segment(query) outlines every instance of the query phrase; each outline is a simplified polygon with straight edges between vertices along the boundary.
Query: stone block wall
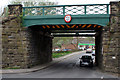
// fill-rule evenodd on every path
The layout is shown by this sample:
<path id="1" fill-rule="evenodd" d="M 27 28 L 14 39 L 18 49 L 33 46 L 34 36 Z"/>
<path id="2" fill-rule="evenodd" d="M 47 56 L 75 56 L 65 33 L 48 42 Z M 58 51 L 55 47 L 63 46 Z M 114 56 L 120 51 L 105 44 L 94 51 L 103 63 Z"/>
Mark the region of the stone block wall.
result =
<path id="1" fill-rule="evenodd" d="M 120 2 L 111 2 L 110 5 L 111 11 L 110 11 L 111 13 L 110 18 L 110 22 L 108 26 L 104 27 L 103 32 L 103 36 L 102 34 L 103 38 L 103 59 L 104 71 L 115 73 L 119 73 L 117 74 L 120 75 Z"/>
<path id="2" fill-rule="evenodd" d="M 52 60 L 52 42 L 52 38 L 51 38 L 49 33 L 43 32 L 34 28 L 26 28 L 21 25 L 22 22 L 20 17 L 22 12 L 22 6 L 20 5 L 9 5 L 9 17 L 5 19 L 2 20 L 2 68 L 29 68 L 33 66 L 49 62 Z"/>
<path id="3" fill-rule="evenodd" d="M 26 56 L 27 50 L 26 39 L 23 33 L 21 32 L 24 32 L 24 28 L 21 28 L 20 20 L 16 17 L 13 17 L 5 20 L 3 20 L 2 29 L 3 29 L 2 32 L 2 50 L 3 48 L 2 55 L 2 65 L 3 63 L 2 67 L 5 68 L 25 68 L 27 67 L 26 62 L 27 57 L 26 59 L 27 54 Z"/>

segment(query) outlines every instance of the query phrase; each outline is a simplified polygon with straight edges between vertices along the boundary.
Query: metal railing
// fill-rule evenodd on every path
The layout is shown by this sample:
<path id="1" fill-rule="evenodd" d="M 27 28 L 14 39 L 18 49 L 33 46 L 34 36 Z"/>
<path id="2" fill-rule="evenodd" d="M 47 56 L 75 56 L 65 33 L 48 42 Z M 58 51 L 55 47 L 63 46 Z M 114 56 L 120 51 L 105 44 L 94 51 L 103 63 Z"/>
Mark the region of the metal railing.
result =
<path id="1" fill-rule="evenodd" d="M 64 15 L 68 14 L 73 15 L 79 15 L 94 14 L 109 14 L 109 4 L 88 4 L 86 5 L 64 5 L 50 6 L 41 6 L 27 7 L 23 7 L 23 15 L 26 16 L 38 16 L 39 14 L 39 16 L 54 15 Z"/>

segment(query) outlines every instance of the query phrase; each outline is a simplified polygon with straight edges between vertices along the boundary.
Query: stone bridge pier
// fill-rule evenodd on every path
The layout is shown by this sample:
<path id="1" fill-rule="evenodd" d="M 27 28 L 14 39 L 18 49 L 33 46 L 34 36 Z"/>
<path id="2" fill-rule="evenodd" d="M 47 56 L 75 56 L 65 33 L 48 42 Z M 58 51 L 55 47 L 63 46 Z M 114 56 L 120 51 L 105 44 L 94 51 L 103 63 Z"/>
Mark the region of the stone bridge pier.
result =
<path id="1" fill-rule="evenodd" d="M 2 24 L 2 67 L 5 68 L 29 68 L 33 66 L 45 63 L 52 61 L 52 38 L 50 34 L 45 31 L 40 31 L 39 26 L 31 26 L 27 28 L 22 26 L 22 18 L 25 18 L 23 17 L 22 16 L 22 5 L 9 5 L 9 17 L 5 19 L 3 19 Z M 100 67 L 103 71 L 108 72 L 117 73 L 120 77 L 120 2 L 111 2 L 110 5 L 110 21 L 108 25 L 103 27 L 103 28 L 96 37 L 96 45 L 97 43 L 96 49 L 97 57 L 98 67 Z"/>
<path id="2" fill-rule="evenodd" d="M 110 11 L 111 9 L 110 14 L 110 20 L 109 24 L 105 27 L 104 26 L 103 30 L 102 39 L 103 37 L 102 42 L 102 53 L 103 59 L 102 63 L 103 65 L 102 70 L 107 72 L 118 73 L 118 76 L 120 76 L 120 1 L 118 2 L 110 2 Z"/>
<path id="3" fill-rule="evenodd" d="M 3 48 L 2 55 L 2 67 L 5 68 L 29 68 L 33 66 L 49 62 L 52 60 L 52 38 L 50 34 L 43 31 L 41 31 L 36 27 L 40 27 L 38 26 L 32 26 L 28 28 L 23 27 L 22 24 L 22 5 L 9 5 L 9 16 L 8 18 L 3 20 L 2 23 L 2 50 Z"/>

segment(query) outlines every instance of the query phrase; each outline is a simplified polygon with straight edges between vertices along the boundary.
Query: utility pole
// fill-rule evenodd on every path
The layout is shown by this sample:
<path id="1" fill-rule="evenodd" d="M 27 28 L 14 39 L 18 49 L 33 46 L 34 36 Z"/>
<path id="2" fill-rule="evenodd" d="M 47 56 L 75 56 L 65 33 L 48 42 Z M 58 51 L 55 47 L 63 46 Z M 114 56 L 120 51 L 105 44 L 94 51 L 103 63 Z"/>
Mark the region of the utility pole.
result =
<path id="1" fill-rule="evenodd" d="M 78 50 L 79 38 L 77 36 L 77 39 L 76 50 Z M 76 33 L 76 35 L 79 35 L 79 33 Z"/>

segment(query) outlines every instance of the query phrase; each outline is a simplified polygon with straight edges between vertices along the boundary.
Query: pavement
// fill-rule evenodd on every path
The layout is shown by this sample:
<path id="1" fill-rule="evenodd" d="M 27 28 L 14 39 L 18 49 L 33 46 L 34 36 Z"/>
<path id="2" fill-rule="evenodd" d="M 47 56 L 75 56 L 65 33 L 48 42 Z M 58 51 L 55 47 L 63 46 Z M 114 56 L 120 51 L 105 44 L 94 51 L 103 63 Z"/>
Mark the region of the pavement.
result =
<path id="1" fill-rule="evenodd" d="M 52 61 L 48 63 L 36 66 L 29 69 L 4 69 L 0 70 L 0 73 L 5 74 L 7 74 L 12 73 L 10 74 L 14 73 L 12 74 L 19 73 L 26 73 L 38 71 L 44 69 L 57 63 L 73 55 L 78 54 L 78 52 L 74 52 L 74 53 L 69 54 L 65 56 L 63 56 L 59 58 L 54 58 L 53 61 Z M 80 53 L 86 52 L 84 51 L 80 51 Z"/>

